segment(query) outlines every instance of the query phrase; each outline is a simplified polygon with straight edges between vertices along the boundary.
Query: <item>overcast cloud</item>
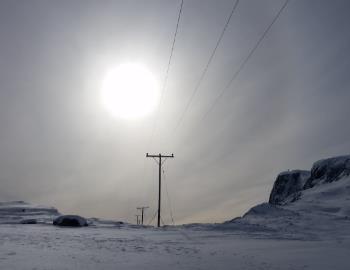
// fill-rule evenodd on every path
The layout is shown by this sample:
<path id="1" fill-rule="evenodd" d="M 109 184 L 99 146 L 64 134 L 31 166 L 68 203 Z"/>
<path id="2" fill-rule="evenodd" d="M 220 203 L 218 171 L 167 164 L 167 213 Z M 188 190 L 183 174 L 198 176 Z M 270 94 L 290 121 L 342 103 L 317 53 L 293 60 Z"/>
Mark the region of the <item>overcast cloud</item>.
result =
<path id="1" fill-rule="evenodd" d="M 350 2 L 345 0 L 291 0 L 258 49 L 229 89 L 203 122 L 203 115 L 234 73 L 283 4 L 283 0 L 245 0 L 240 2 L 205 78 L 183 122 L 174 133 L 174 128 L 196 84 L 213 49 L 233 5 L 233 1 L 185 0 L 169 78 L 153 143 L 149 145 L 155 114 L 142 119 L 127 121 L 112 117 L 101 104 L 99 98 L 101 83 L 108 68 L 128 61 L 144 63 L 161 83 L 164 78 L 180 1 L 48 1 L 44 0 L 16 1 L 0 1 L 0 201 L 19 200 L 55 206 L 62 212 L 130 221 L 134 221 L 135 206 L 150 205 L 149 215 L 155 211 L 157 200 L 157 168 L 153 160 L 145 158 L 145 153 L 174 153 L 175 158 L 165 162 L 166 181 L 176 222 L 219 222 L 242 214 L 253 205 L 267 200 L 275 178 L 280 171 L 291 169 L 310 169 L 314 161 L 322 158 L 350 153 L 349 105 L 350 97 L 350 31 Z M 169 204 L 164 191 L 164 222 L 169 223 Z"/>

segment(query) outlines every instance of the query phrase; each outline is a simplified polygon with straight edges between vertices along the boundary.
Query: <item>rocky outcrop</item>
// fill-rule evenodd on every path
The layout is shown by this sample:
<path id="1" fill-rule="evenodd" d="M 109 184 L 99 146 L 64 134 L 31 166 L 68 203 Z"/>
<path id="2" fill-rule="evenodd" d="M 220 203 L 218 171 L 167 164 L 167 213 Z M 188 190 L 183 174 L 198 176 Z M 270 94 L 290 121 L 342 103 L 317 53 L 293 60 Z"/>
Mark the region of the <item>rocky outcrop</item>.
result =
<path id="1" fill-rule="evenodd" d="M 275 205 L 282 205 L 297 200 L 306 182 L 310 176 L 310 172 L 302 170 L 294 170 L 292 171 L 288 171 L 280 173 L 277 177 L 270 195 L 269 203 Z"/>
<path id="2" fill-rule="evenodd" d="M 350 237 L 349 229 L 350 211 L 350 156 L 341 156 L 318 161 L 314 164 L 311 171 L 288 171 L 279 174 L 274 184 L 270 197 L 269 203 L 263 203 L 253 207 L 244 215 L 226 222 L 221 225 L 224 229 L 240 230 L 264 237 L 268 234 L 278 238 L 299 239 L 330 239 Z"/>
<path id="3" fill-rule="evenodd" d="M 311 175 L 305 184 L 304 189 L 308 189 L 320 184 L 333 182 L 350 175 L 350 155 L 342 156 L 336 157 L 320 160 L 314 163 L 311 171 Z"/>
<path id="4" fill-rule="evenodd" d="M 269 203 L 275 205 L 284 205 L 299 199 L 302 191 L 324 183 L 330 183 L 338 180 L 350 175 L 350 154 L 345 156 L 341 156 L 320 160 L 314 163 L 312 167 L 311 172 L 307 171 L 297 170 L 283 172 L 279 174 L 275 182 L 269 198 Z"/>
<path id="5" fill-rule="evenodd" d="M 53 221 L 53 225 L 59 226 L 74 227 L 79 227 L 88 226 L 88 223 L 86 219 L 80 216 L 76 215 L 63 215 L 58 217 Z"/>

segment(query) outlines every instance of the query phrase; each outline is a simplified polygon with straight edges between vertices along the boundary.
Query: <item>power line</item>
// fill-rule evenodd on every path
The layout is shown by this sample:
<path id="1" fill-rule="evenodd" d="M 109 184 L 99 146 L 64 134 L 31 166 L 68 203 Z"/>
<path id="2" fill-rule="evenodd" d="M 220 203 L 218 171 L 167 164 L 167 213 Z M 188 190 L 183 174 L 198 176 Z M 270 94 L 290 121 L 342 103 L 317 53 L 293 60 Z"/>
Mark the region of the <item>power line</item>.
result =
<path id="1" fill-rule="evenodd" d="M 174 131 L 176 131 L 182 122 L 194 98 L 200 87 L 200 86 L 206 75 L 210 65 L 214 57 L 223 37 L 230 22 L 235 10 L 236 10 L 237 6 L 238 6 L 239 0 L 235 0 L 234 3 L 233 7 L 227 20 L 216 44 L 214 49 L 211 54 L 205 67 L 189 99 L 182 114 L 181 115 L 174 129 Z"/>
<path id="2" fill-rule="evenodd" d="M 256 43 L 252 48 L 247 56 L 237 70 L 233 75 L 230 80 L 217 97 L 214 101 L 210 107 L 204 114 L 202 118 L 198 121 L 196 125 L 198 126 L 211 112 L 218 102 L 236 79 L 254 53 L 258 48 L 274 24 L 280 16 L 283 11 L 286 7 L 290 0 L 286 0 L 279 10 L 276 14 L 272 21 L 265 30 Z"/>
<path id="3" fill-rule="evenodd" d="M 259 46 L 273 25 L 277 20 L 281 14 L 282 12 L 286 7 L 289 1 L 290 0 L 286 0 L 272 21 L 265 30 L 247 56 L 233 75 L 228 83 L 222 90 L 218 96 L 216 98 L 210 107 L 203 116 L 200 122 L 206 118 L 210 113 L 216 105 L 217 103 L 222 97 L 236 79 L 247 63 Z"/>
<path id="4" fill-rule="evenodd" d="M 173 217 L 173 213 L 172 206 L 168 190 L 167 185 L 166 177 L 164 169 L 163 170 L 163 179 L 165 180 L 163 180 L 165 184 L 166 193 L 168 201 L 169 209 L 170 213 L 170 217 L 173 225 L 175 225 L 174 219 Z"/>
<path id="5" fill-rule="evenodd" d="M 157 123 L 159 119 L 159 113 L 164 96 L 164 95 L 167 85 L 169 74 L 171 64 L 174 51 L 180 21 L 183 8 L 183 6 L 184 0 L 181 0 L 181 3 L 178 15 L 175 32 L 174 35 L 171 50 L 170 55 L 167 66 L 166 73 L 164 80 L 159 103 L 157 109 L 156 117 L 154 122 L 150 139 L 149 144 L 150 146 L 153 142 L 153 138 L 155 134 Z"/>
<path id="6" fill-rule="evenodd" d="M 153 216 L 150 220 L 147 225 L 150 225 L 156 216 L 157 215 L 157 211 L 156 210 Z"/>
<path id="7" fill-rule="evenodd" d="M 161 222 L 164 227 L 166 224 L 164 222 L 162 218 L 161 217 Z"/>
<path id="8" fill-rule="evenodd" d="M 159 113 L 164 95 L 167 84 L 171 64 L 175 47 L 176 40 L 179 26 L 183 7 L 184 0 L 181 0 L 181 3 L 179 11 L 174 35 L 170 54 L 167 66 L 166 73 L 164 80 L 159 103 L 157 109 L 157 113 L 155 116 L 154 122 L 149 141 L 148 142 L 147 147 L 149 147 L 152 145 L 154 136 L 155 134 L 157 124 L 159 117 Z M 143 162 L 142 175 L 145 175 L 146 165 L 145 159 Z"/>

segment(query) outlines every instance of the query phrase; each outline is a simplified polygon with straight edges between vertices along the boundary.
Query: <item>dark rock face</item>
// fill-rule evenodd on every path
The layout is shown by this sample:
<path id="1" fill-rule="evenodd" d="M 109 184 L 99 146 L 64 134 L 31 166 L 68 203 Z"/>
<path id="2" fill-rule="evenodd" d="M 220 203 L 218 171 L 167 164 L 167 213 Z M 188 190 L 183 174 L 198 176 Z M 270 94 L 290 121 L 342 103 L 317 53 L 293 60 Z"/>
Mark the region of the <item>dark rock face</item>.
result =
<path id="1" fill-rule="evenodd" d="M 294 170 L 280 173 L 277 178 L 275 182 L 269 198 L 269 203 L 275 205 L 282 205 L 297 200 L 300 195 L 301 190 L 302 191 L 305 184 L 310 176 L 310 172 L 301 170 Z"/>
<path id="2" fill-rule="evenodd" d="M 60 216 L 53 221 L 53 225 L 59 226 L 74 227 L 79 227 L 88 226 L 87 220 L 84 218 L 80 216 L 74 215 L 62 215 L 64 216 Z"/>
<path id="3" fill-rule="evenodd" d="M 311 172 L 298 170 L 283 172 L 279 174 L 275 182 L 269 198 L 269 203 L 275 205 L 283 205 L 298 200 L 301 195 L 302 190 L 308 189 L 320 184 L 333 182 L 350 175 L 350 155 L 347 155 L 320 160 L 314 163 Z"/>
<path id="4" fill-rule="evenodd" d="M 304 185 L 304 189 L 308 189 L 313 187 L 316 185 L 324 183 L 328 183 L 339 180 L 343 177 L 350 175 L 350 155 L 346 155 L 348 156 L 343 156 L 331 158 L 326 159 L 317 161 L 313 166 L 311 170 L 311 176 Z"/>

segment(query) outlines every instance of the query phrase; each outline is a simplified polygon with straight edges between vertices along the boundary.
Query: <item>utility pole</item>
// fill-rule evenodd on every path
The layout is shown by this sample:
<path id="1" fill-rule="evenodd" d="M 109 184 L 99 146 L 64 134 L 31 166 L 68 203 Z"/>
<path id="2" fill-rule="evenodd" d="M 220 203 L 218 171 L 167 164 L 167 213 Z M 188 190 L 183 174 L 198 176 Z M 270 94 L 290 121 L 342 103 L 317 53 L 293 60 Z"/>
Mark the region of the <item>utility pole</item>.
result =
<path id="1" fill-rule="evenodd" d="M 146 152 L 146 157 L 149 157 L 154 158 L 154 160 L 158 163 L 159 169 L 159 185 L 158 202 L 158 214 L 157 227 L 160 227 L 161 206 L 161 169 L 162 165 L 165 161 L 166 157 L 167 158 L 174 158 L 174 154 L 170 155 L 163 155 L 159 153 L 158 155 L 150 155 L 147 153 Z M 165 158 L 163 161 L 162 162 L 162 158 Z M 158 159 L 157 161 L 156 159 L 157 157 Z"/>
<path id="2" fill-rule="evenodd" d="M 141 210 L 141 223 L 143 226 L 144 222 L 144 213 L 145 209 L 147 209 L 150 207 L 146 206 L 140 206 L 142 207 L 137 207 L 137 210 Z"/>
<path id="3" fill-rule="evenodd" d="M 135 215 L 136 217 L 137 225 L 139 225 L 139 219 L 140 215 Z"/>

